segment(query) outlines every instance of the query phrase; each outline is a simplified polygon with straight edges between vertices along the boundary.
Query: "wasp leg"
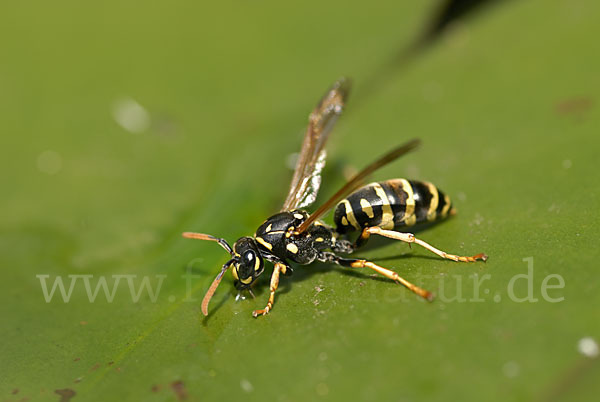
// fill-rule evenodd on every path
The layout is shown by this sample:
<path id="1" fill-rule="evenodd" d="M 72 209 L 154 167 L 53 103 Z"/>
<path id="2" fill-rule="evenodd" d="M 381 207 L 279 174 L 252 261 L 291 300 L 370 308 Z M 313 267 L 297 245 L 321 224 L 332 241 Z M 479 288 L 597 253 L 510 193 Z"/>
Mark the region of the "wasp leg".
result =
<path id="1" fill-rule="evenodd" d="M 362 268 L 364 267 L 369 268 L 390 279 L 394 280 L 395 282 L 403 285 L 416 294 L 429 301 L 433 300 L 433 295 L 432 293 L 413 284 L 401 277 L 395 272 L 375 264 L 375 263 L 362 259 L 344 258 L 328 252 L 321 252 L 318 259 L 324 262 L 331 262 L 345 267 L 358 268 Z"/>
<path id="2" fill-rule="evenodd" d="M 443 258 L 459 262 L 474 262 L 478 260 L 486 261 L 488 257 L 486 254 L 482 253 L 472 256 L 461 256 L 450 254 L 440 250 L 421 240 L 415 237 L 414 234 L 409 233 L 405 233 L 381 229 L 380 227 L 370 227 L 364 229 L 362 233 L 367 232 L 370 234 L 374 234 L 409 243 L 409 244 L 414 243 L 419 245 Z"/>
<path id="3" fill-rule="evenodd" d="M 367 230 L 369 229 L 368 227 L 363 229 L 360 235 L 356 240 L 352 246 L 354 250 L 364 245 L 365 245 L 369 238 L 371 233 Z"/>
<path id="4" fill-rule="evenodd" d="M 286 268 L 285 264 L 281 263 L 276 263 L 274 267 L 273 273 L 271 277 L 270 288 L 270 295 L 268 300 L 267 305 L 264 309 L 258 310 L 253 311 L 252 315 L 255 317 L 268 314 L 273 307 L 275 295 L 275 292 L 278 288 L 280 272 L 283 270 L 285 272 Z"/>

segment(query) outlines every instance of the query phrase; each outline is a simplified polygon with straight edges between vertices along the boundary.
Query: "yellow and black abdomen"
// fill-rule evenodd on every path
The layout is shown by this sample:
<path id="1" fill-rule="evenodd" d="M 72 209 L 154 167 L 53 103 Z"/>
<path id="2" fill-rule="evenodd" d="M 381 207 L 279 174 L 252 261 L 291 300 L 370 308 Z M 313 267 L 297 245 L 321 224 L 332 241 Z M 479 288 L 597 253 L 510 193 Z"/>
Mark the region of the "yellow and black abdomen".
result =
<path id="1" fill-rule="evenodd" d="M 404 226 L 410 226 L 420 223 L 429 222 L 444 218 L 451 212 L 452 206 L 449 197 L 432 184 L 427 182 L 415 181 L 403 179 L 392 179 L 387 181 L 371 183 L 355 191 L 337 205 L 334 214 L 334 220 L 337 232 L 344 233 L 369 227 L 377 226 L 387 230 L 397 229 Z"/>

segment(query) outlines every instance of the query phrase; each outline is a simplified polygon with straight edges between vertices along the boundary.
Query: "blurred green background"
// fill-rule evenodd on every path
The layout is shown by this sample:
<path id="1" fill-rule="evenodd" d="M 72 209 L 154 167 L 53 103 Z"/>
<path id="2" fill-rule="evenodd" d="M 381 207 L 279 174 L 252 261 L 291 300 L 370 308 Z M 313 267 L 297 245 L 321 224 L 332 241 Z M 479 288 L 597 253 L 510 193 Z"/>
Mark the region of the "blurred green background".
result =
<path id="1" fill-rule="evenodd" d="M 590 0 L 497 1 L 478 7 L 466 14 L 448 12 L 452 20 L 445 24 L 443 1 L 318 2 L 230 1 L 218 2 L 3 2 L 0 6 L 0 142 L 3 191 L 0 218 L 0 401 L 214 400 L 462 400 L 592 400 L 598 392 L 599 360 L 588 357 L 600 333 L 598 279 L 598 134 L 600 82 L 598 3 Z M 237 302 L 229 275 L 216 293 L 207 319 L 200 314 L 200 299 L 227 256 L 215 245 L 181 239 L 182 230 L 203 231 L 233 240 L 250 233 L 282 204 L 291 174 L 285 160 L 299 149 L 307 116 L 327 87 L 342 74 L 353 78 L 355 85 L 348 106 L 329 143 L 329 157 L 320 202 L 343 184 L 343 169 L 361 167 L 389 148 L 415 136 L 424 140 L 421 149 L 377 173 L 375 179 L 406 177 L 432 181 L 452 196 L 459 212 L 455 218 L 418 233 L 421 238 L 452 253 L 488 253 L 489 262 L 465 265 L 439 260 L 421 248 L 381 240 L 361 253 L 439 295 L 428 305 L 391 282 L 321 264 L 297 268 L 292 278 L 283 278 L 272 315 L 255 320 L 250 311 L 264 306 L 268 293 L 268 275 L 256 289 L 257 298 Z M 93 289 L 102 275 L 112 287 L 113 275 L 148 276 L 153 287 L 165 276 L 155 302 L 146 292 L 134 303 L 123 278 L 110 304 L 102 293 L 90 304 L 81 278 L 66 304 L 57 293 L 46 303 L 38 275 L 48 275 L 48 287 L 57 276 L 90 275 Z M 547 290 L 550 297 L 564 300 L 552 304 L 543 297 L 542 286 L 547 275 L 561 276 L 565 287 Z M 532 263 L 532 278 L 513 281 L 515 294 L 523 299 L 530 289 L 537 302 L 516 302 L 509 294 L 514 275 L 527 274 Z M 190 300 L 184 275 L 187 269 L 195 275 Z"/>

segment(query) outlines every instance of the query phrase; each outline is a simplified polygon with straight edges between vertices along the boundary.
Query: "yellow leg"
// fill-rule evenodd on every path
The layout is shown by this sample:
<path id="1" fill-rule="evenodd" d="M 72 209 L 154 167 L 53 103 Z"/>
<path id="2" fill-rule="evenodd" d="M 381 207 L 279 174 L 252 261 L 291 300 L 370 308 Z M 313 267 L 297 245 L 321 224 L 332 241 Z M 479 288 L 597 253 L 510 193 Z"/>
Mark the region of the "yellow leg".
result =
<path id="1" fill-rule="evenodd" d="M 344 258 L 329 252 L 322 252 L 319 257 L 319 260 L 325 262 L 331 262 L 345 267 L 360 268 L 364 267 L 369 268 L 386 277 L 398 283 L 403 285 L 416 294 L 430 301 L 434 298 L 432 293 L 417 286 L 409 282 L 393 271 L 382 267 L 372 262 L 362 259 L 348 258 Z"/>
<path id="2" fill-rule="evenodd" d="M 403 285 L 413 292 L 429 301 L 433 300 L 433 295 L 432 293 L 417 286 L 408 281 L 401 277 L 395 272 L 377 265 L 372 262 L 364 260 L 356 260 L 350 264 L 351 267 L 356 268 L 360 268 L 367 267 L 392 280 Z"/>
<path id="3" fill-rule="evenodd" d="M 488 257 L 486 254 L 482 253 L 472 256 L 460 256 L 446 253 L 415 237 L 414 234 L 409 233 L 405 233 L 381 229 L 380 227 L 371 227 L 364 230 L 370 234 L 374 234 L 409 243 L 409 244 L 414 243 L 419 245 L 425 248 L 443 258 L 459 262 L 474 262 L 478 260 L 486 261 Z"/>
<path id="4" fill-rule="evenodd" d="M 271 277 L 270 288 L 270 294 L 267 305 L 264 309 L 258 310 L 253 311 L 252 315 L 255 317 L 268 314 L 272 308 L 274 303 L 275 293 L 278 287 L 280 273 L 282 269 L 285 269 L 285 265 L 280 263 L 276 263 L 274 267 L 273 273 Z"/>

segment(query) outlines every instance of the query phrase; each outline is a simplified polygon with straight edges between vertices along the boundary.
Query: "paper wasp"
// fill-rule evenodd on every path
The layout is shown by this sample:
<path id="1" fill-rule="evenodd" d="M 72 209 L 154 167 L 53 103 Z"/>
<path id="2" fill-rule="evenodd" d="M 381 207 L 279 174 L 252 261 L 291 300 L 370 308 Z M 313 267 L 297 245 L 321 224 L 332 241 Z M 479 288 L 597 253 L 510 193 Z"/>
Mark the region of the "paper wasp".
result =
<path id="1" fill-rule="evenodd" d="M 281 275 L 291 274 L 292 270 L 289 261 L 304 265 L 315 261 L 328 262 L 351 268 L 370 268 L 378 273 L 403 285 L 425 299 L 432 300 L 433 294 L 407 281 L 395 272 L 364 259 L 342 257 L 337 254 L 350 254 L 366 242 L 372 234 L 420 245 L 443 258 L 455 261 L 470 262 L 488 259 L 483 253 L 468 257 L 449 254 L 436 248 L 408 233 L 397 231 L 403 228 L 444 218 L 455 213 L 449 197 L 431 183 L 401 179 L 395 179 L 374 183 L 361 187 L 363 180 L 376 170 L 419 146 L 420 140 L 414 139 L 394 149 L 363 169 L 311 215 L 302 209 L 314 202 L 321 183 L 321 172 L 325 164 L 325 143 L 335 123 L 342 112 L 350 89 L 349 81 L 341 78 L 324 96 L 310 115 L 308 126 L 287 197 L 280 212 L 270 217 L 261 224 L 254 235 L 238 239 L 232 247 L 223 239 L 200 233 L 184 232 L 183 237 L 217 242 L 231 255 L 231 259 L 226 262 L 208 290 L 202 302 L 201 309 L 204 315 L 208 315 L 208 304 L 227 270 L 231 268 L 236 287 L 240 290 L 248 289 L 264 271 L 265 260 L 274 264 L 270 285 L 270 294 L 266 308 L 252 312 L 254 317 L 267 314 L 273 307 L 276 292 Z M 318 220 L 337 203 L 334 214 L 335 229 Z M 352 231 L 360 231 L 357 241 L 352 242 L 342 236 Z"/>

